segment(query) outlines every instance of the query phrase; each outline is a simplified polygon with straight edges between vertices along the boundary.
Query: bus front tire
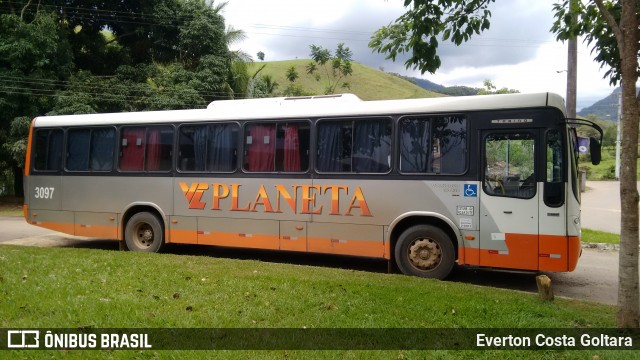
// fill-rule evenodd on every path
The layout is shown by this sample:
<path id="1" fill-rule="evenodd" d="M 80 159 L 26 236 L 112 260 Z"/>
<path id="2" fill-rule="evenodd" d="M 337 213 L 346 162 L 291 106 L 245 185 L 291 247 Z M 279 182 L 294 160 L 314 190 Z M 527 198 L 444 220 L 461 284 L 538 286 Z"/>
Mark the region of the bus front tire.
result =
<path id="1" fill-rule="evenodd" d="M 125 229 L 125 241 L 128 249 L 132 251 L 149 252 L 159 252 L 164 244 L 164 231 L 161 223 L 155 215 L 147 212 L 141 212 L 132 216 L 127 223 Z"/>
<path id="2" fill-rule="evenodd" d="M 437 227 L 429 225 L 418 225 L 409 228 L 402 233 L 398 239 L 395 248 L 395 258 L 398 266 L 402 273 L 421 277 L 438 279 L 442 280 L 448 276 L 452 270 L 455 263 L 455 250 L 452 242 L 448 235 L 441 229 Z"/>

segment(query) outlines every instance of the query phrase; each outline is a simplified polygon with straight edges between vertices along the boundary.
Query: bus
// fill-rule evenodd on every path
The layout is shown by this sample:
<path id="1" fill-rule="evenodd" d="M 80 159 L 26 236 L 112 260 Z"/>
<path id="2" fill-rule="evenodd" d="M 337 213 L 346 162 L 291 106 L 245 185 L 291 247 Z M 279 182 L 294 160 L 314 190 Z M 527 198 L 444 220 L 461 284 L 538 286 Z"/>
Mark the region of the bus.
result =
<path id="1" fill-rule="evenodd" d="M 205 109 L 37 117 L 31 122 L 24 175 L 25 193 L 24 216 L 28 223 L 72 235 L 119 240 L 130 251 L 159 252 L 168 244 L 194 244 L 342 255 L 386 259 L 390 267 L 410 275 L 444 280 L 455 265 L 500 269 L 563 272 L 574 270 L 581 252 L 580 194 L 577 174 L 577 125 L 588 125 L 603 133 L 595 124 L 566 118 L 563 98 L 551 93 L 539 93 L 397 100 L 363 101 L 351 94 L 305 97 L 214 101 Z M 592 160 L 599 158 L 599 139 L 591 138 Z"/>

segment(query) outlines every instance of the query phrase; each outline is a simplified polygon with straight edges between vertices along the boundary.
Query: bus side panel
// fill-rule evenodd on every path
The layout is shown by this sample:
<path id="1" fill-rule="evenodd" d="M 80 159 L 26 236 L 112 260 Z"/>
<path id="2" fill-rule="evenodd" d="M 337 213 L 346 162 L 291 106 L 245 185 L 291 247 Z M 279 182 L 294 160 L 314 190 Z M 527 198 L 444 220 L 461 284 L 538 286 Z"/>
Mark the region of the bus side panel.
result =
<path id="1" fill-rule="evenodd" d="M 34 225 L 69 234 L 74 236 L 74 227 L 73 212 L 61 212 L 64 193 L 62 185 L 61 187 L 62 177 L 55 175 L 31 175 L 25 183 L 27 188 L 25 194 L 28 206 L 26 217 L 28 222 Z"/>
<path id="2" fill-rule="evenodd" d="M 193 242 L 192 230 L 197 230 L 197 244 L 203 244 L 236 247 L 300 251 L 306 251 L 306 225 L 311 219 L 310 212 L 315 209 L 309 193 L 313 193 L 314 189 L 310 189 L 311 181 L 307 179 L 276 179 L 264 177 L 256 178 L 174 178 L 173 199 L 175 206 L 175 213 L 172 219 L 178 220 L 177 228 L 179 234 L 172 231 L 171 236 L 182 236 L 177 242 Z M 195 223 L 188 218 L 197 219 Z"/>
<path id="3" fill-rule="evenodd" d="M 280 236 L 279 238 L 280 250 L 296 251 L 305 252 L 308 250 L 307 243 L 307 232 L 308 224 L 305 222 L 281 221 L 279 222 L 280 228 Z"/>
<path id="4" fill-rule="evenodd" d="M 380 258 L 384 257 L 384 230 L 382 226 L 368 225 L 336 224 L 322 223 L 312 222 L 309 226 L 309 232 L 314 235 L 308 239 L 309 248 L 309 252 L 326 253 Z"/>
<path id="5" fill-rule="evenodd" d="M 54 175 L 29 176 L 29 205 L 30 209 L 47 210 L 61 210 L 62 202 L 65 195 L 61 183 L 61 177 Z"/>
<path id="6" fill-rule="evenodd" d="M 270 249 L 275 250 L 279 249 L 279 225 L 277 221 L 269 220 L 252 220 L 200 217 L 198 217 L 198 244 L 261 249 Z"/>
<path id="7" fill-rule="evenodd" d="M 166 190 L 171 187 L 173 182 L 171 177 L 148 177 L 126 176 L 115 177 L 101 176 L 77 176 L 65 176 L 63 182 L 64 198 L 62 202 L 62 209 L 75 212 L 74 227 L 77 231 L 77 235 L 82 235 L 94 237 L 107 237 L 115 239 L 119 238 L 118 233 L 127 225 L 120 222 L 125 211 L 135 205 L 149 206 L 159 212 L 161 216 L 171 214 L 173 207 L 172 194 Z M 165 224 L 165 229 L 169 228 L 165 218 L 160 218 Z"/>
<path id="8" fill-rule="evenodd" d="M 197 229 L 197 217 L 170 216 L 169 227 L 169 242 L 173 243 L 192 244 L 198 244 Z"/>
<path id="9" fill-rule="evenodd" d="M 443 219 L 451 225 L 450 229 L 457 237 L 451 240 L 460 247 L 478 247 L 477 234 L 479 228 L 477 183 L 458 181 L 428 181 L 417 179 L 413 180 L 409 179 L 400 181 L 386 180 L 314 179 L 313 184 L 319 188 L 320 192 L 316 200 L 316 209 L 321 209 L 318 214 L 313 214 L 313 222 L 309 230 L 309 251 L 333 253 L 340 249 L 346 253 L 353 255 L 379 257 L 388 259 L 395 255 L 391 237 L 395 226 L 407 219 L 415 224 L 430 222 L 429 217 L 438 219 L 439 224 Z M 373 245 L 359 252 L 356 248 L 347 245 L 349 240 L 368 241 Z M 472 240 L 462 242 L 460 235 L 470 235 Z M 344 224 L 344 232 L 334 234 L 333 231 L 341 231 Z M 465 196 L 465 188 L 469 190 Z M 474 255 L 469 258 L 473 261 Z"/>
<path id="10" fill-rule="evenodd" d="M 74 213 L 69 211 L 61 211 L 57 210 L 53 211 L 49 210 L 44 210 L 30 209 L 31 217 L 31 224 L 56 231 L 72 235 L 75 235 L 74 222 Z"/>
<path id="11" fill-rule="evenodd" d="M 104 213 L 82 212 L 76 212 L 74 222 L 75 235 L 99 238 L 112 239 L 118 239 L 118 228 L 117 213 Z"/>

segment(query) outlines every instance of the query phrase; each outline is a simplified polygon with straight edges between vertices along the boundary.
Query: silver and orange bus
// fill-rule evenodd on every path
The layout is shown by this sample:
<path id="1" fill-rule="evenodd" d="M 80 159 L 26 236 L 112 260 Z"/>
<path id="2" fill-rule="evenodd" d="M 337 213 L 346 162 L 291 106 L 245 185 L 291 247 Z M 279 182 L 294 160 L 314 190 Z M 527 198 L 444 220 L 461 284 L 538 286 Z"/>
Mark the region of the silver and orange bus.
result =
<path id="1" fill-rule="evenodd" d="M 168 244 L 197 244 L 382 258 L 406 274 L 444 279 L 455 265 L 537 271 L 574 271 L 580 254 L 580 196 L 577 177 L 575 121 L 566 119 L 562 97 L 548 93 L 400 100 L 362 101 L 354 95 L 215 101 L 207 109 L 36 117 L 31 124 L 25 170 L 25 220 L 31 224 L 73 235 L 121 240 L 132 251 L 158 252 Z M 598 141 L 592 138 L 594 159 L 599 153 Z"/>

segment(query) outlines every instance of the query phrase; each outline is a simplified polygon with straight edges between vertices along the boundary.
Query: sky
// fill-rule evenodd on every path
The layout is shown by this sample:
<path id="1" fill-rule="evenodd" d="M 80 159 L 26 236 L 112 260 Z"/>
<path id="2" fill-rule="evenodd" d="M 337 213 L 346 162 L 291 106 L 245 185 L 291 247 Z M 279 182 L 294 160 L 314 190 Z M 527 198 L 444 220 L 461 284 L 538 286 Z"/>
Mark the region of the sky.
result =
<path id="1" fill-rule="evenodd" d="M 425 73 L 406 68 L 404 64 L 405 58 L 398 56 L 395 62 L 385 59 L 385 55 L 372 52 L 368 45 L 371 35 L 381 27 L 387 25 L 404 13 L 403 0 L 328 0 L 318 1 L 286 0 L 229 0 L 222 13 L 227 25 L 245 31 L 246 39 L 231 46 L 234 50 L 241 49 L 258 61 L 256 54 L 261 50 L 265 55 L 265 61 L 272 61 L 310 58 L 309 45 L 318 45 L 333 51 L 341 41 L 353 51 L 353 60 L 377 69 L 426 79 L 446 86 L 463 85 L 473 87 L 482 87 L 483 81 L 489 79 L 499 88 L 507 87 L 525 93 L 550 91 L 566 96 L 567 43 L 557 42 L 550 31 L 553 21 L 552 5 L 558 0 L 499 0 L 491 5 L 491 28 L 460 46 L 441 41 L 438 51 L 442 64 L 435 74 Z M 598 63 L 594 62 L 590 49 L 580 39 L 578 43 L 578 78 L 577 105 L 578 111 L 609 95 L 613 90 Z"/>

